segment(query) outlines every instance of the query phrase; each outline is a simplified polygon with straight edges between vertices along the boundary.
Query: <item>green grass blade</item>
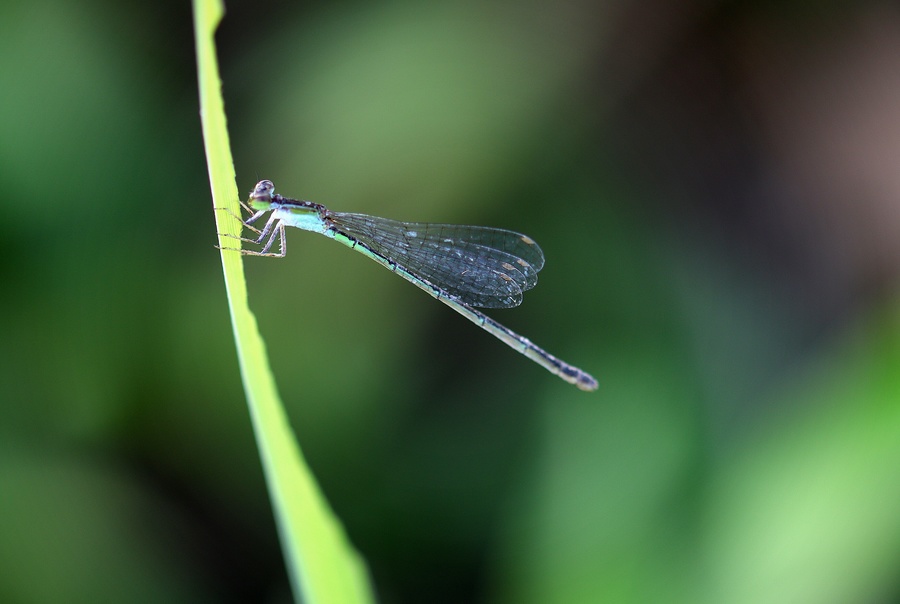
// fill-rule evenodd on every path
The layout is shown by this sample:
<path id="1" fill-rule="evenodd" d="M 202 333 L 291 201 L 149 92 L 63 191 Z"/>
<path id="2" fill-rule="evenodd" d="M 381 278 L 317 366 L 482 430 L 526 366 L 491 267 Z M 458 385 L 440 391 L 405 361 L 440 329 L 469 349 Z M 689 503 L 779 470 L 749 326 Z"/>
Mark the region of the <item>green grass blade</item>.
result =
<path id="1" fill-rule="evenodd" d="M 241 256 L 236 252 L 222 251 L 222 260 L 226 287 L 240 367 L 254 429 L 296 600 L 311 604 L 330 603 L 362 603 L 374 601 L 364 563 L 347 539 L 340 523 L 330 509 L 303 458 L 278 395 L 263 342 L 259 334 L 255 318 L 249 310 Z M 226 123 L 213 33 L 225 12 L 220 0 L 194 0 L 195 29 L 202 125 L 214 206 L 228 208 L 239 215 L 238 194 Z M 240 223 L 226 212 L 216 211 L 218 233 L 238 234 Z M 219 244 L 226 247 L 235 247 L 238 241 L 220 236 Z"/>

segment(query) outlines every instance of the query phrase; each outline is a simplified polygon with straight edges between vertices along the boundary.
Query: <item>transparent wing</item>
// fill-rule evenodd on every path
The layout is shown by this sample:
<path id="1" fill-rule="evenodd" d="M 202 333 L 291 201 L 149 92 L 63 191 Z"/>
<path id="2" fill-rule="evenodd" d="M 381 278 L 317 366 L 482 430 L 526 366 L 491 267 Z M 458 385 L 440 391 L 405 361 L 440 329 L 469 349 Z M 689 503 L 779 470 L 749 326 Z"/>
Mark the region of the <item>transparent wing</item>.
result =
<path id="1" fill-rule="evenodd" d="M 329 217 L 337 227 L 364 243 L 377 253 L 392 260 L 412 273 L 440 288 L 466 305 L 487 308 L 507 308 L 521 304 L 523 292 L 535 286 L 538 274 L 544 264 L 543 253 L 535 242 L 526 236 L 511 231 L 486 227 L 421 223 L 406 223 L 362 214 L 342 213 L 330 213 Z"/>

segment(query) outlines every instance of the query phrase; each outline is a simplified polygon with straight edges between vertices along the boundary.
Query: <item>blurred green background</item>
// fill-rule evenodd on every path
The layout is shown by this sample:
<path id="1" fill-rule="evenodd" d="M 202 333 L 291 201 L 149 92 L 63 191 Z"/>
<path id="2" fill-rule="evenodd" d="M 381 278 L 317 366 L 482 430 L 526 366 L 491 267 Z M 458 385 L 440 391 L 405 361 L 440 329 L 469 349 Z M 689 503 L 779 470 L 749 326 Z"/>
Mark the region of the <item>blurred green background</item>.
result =
<path id="1" fill-rule="evenodd" d="M 240 190 L 268 177 L 286 195 L 395 219 L 492 225 L 518 230 L 538 239 L 549 261 L 522 308 L 490 315 L 600 379 L 599 392 L 587 395 L 545 372 L 397 277 L 322 237 L 292 231 L 286 260 L 246 259 L 251 298 L 300 444 L 351 539 L 366 558 L 381 602 L 577 603 L 582 602 L 900 602 L 900 9 L 887 2 L 535 2 L 231 3 L 217 40 Z M 290 592 L 240 383 L 225 299 L 200 130 L 189 3 L 7 1 L 0 5 L 0 270 L 0 602 L 287 602 Z"/>

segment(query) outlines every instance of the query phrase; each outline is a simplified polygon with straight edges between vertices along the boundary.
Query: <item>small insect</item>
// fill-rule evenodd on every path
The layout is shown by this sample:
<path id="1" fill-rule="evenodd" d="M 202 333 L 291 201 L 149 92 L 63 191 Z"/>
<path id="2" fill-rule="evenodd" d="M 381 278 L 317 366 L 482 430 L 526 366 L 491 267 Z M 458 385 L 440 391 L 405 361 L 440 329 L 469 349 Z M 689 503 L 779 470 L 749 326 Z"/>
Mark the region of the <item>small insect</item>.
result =
<path id="1" fill-rule="evenodd" d="M 289 199 L 276 194 L 272 181 L 262 179 L 254 188 L 247 202 L 240 205 L 252 215 L 242 220 L 243 225 L 258 235 L 256 239 L 237 237 L 241 240 L 263 246 L 259 251 L 231 248 L 246 255 L 284 257 L 286 253 L 285 225 L 325 235 L 363 254 L 427 292 L 519 352 L 568 382 L 585 391 L 597 390 L 598 383 L 591 375 L 558 359 L 522 336 L 491 319 L 475 308 L 512 308 L 522 303 L 523 293 L 536 285 L 538 273 L 544 266 L 544 255 L 534 240 L 517 232 L 487 227 L 421 223 L 407 223 L 361 214 L 333 212 L 319 203 Z M 261 231 L 252 225 L 268 212 L 272 213 Z M 277 251 L 271 251 L 277 240 Z"/>

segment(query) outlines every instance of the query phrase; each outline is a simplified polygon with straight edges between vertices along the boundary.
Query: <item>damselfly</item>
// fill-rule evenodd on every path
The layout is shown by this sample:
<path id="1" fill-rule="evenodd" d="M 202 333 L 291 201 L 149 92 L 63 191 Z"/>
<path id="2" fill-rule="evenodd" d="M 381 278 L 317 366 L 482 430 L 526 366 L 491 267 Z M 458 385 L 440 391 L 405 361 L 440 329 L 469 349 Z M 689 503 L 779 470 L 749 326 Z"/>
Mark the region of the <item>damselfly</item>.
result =
<path id="1" fill-rule="evenodd" d="M 323 234 L 363 254 L 427 292 L 513 348 L 568 382 L 585 391 L 595 390 L 599 384 L 592 376 L 546 352 L 526 338 L 501 325 L 475 308 L 511 308 L 522 303 L 523 292 L 535 286 L 538 273 L 544 265 L 544 255 L 534 240 L 516 232 L 488 227 L 402 222 L 361 214 L 333 212 L 319 203 L 289 199 L 275 193 L 273 182 L 263 179 L 255 187 L 246 203 L 240 205 L 252 215 L 242 220 L 243 225 L 257 234 L 257 238 L 237 238 L 263 247 L 258 251 L 232 248 L 246 255 L 284 257 L 286 253 L 285 225 Z M 252 224 L 268 212 L 272 213 L 262 230 L 255 228 Z M 271 251 L 277 240 L 277 251 Z"/>

